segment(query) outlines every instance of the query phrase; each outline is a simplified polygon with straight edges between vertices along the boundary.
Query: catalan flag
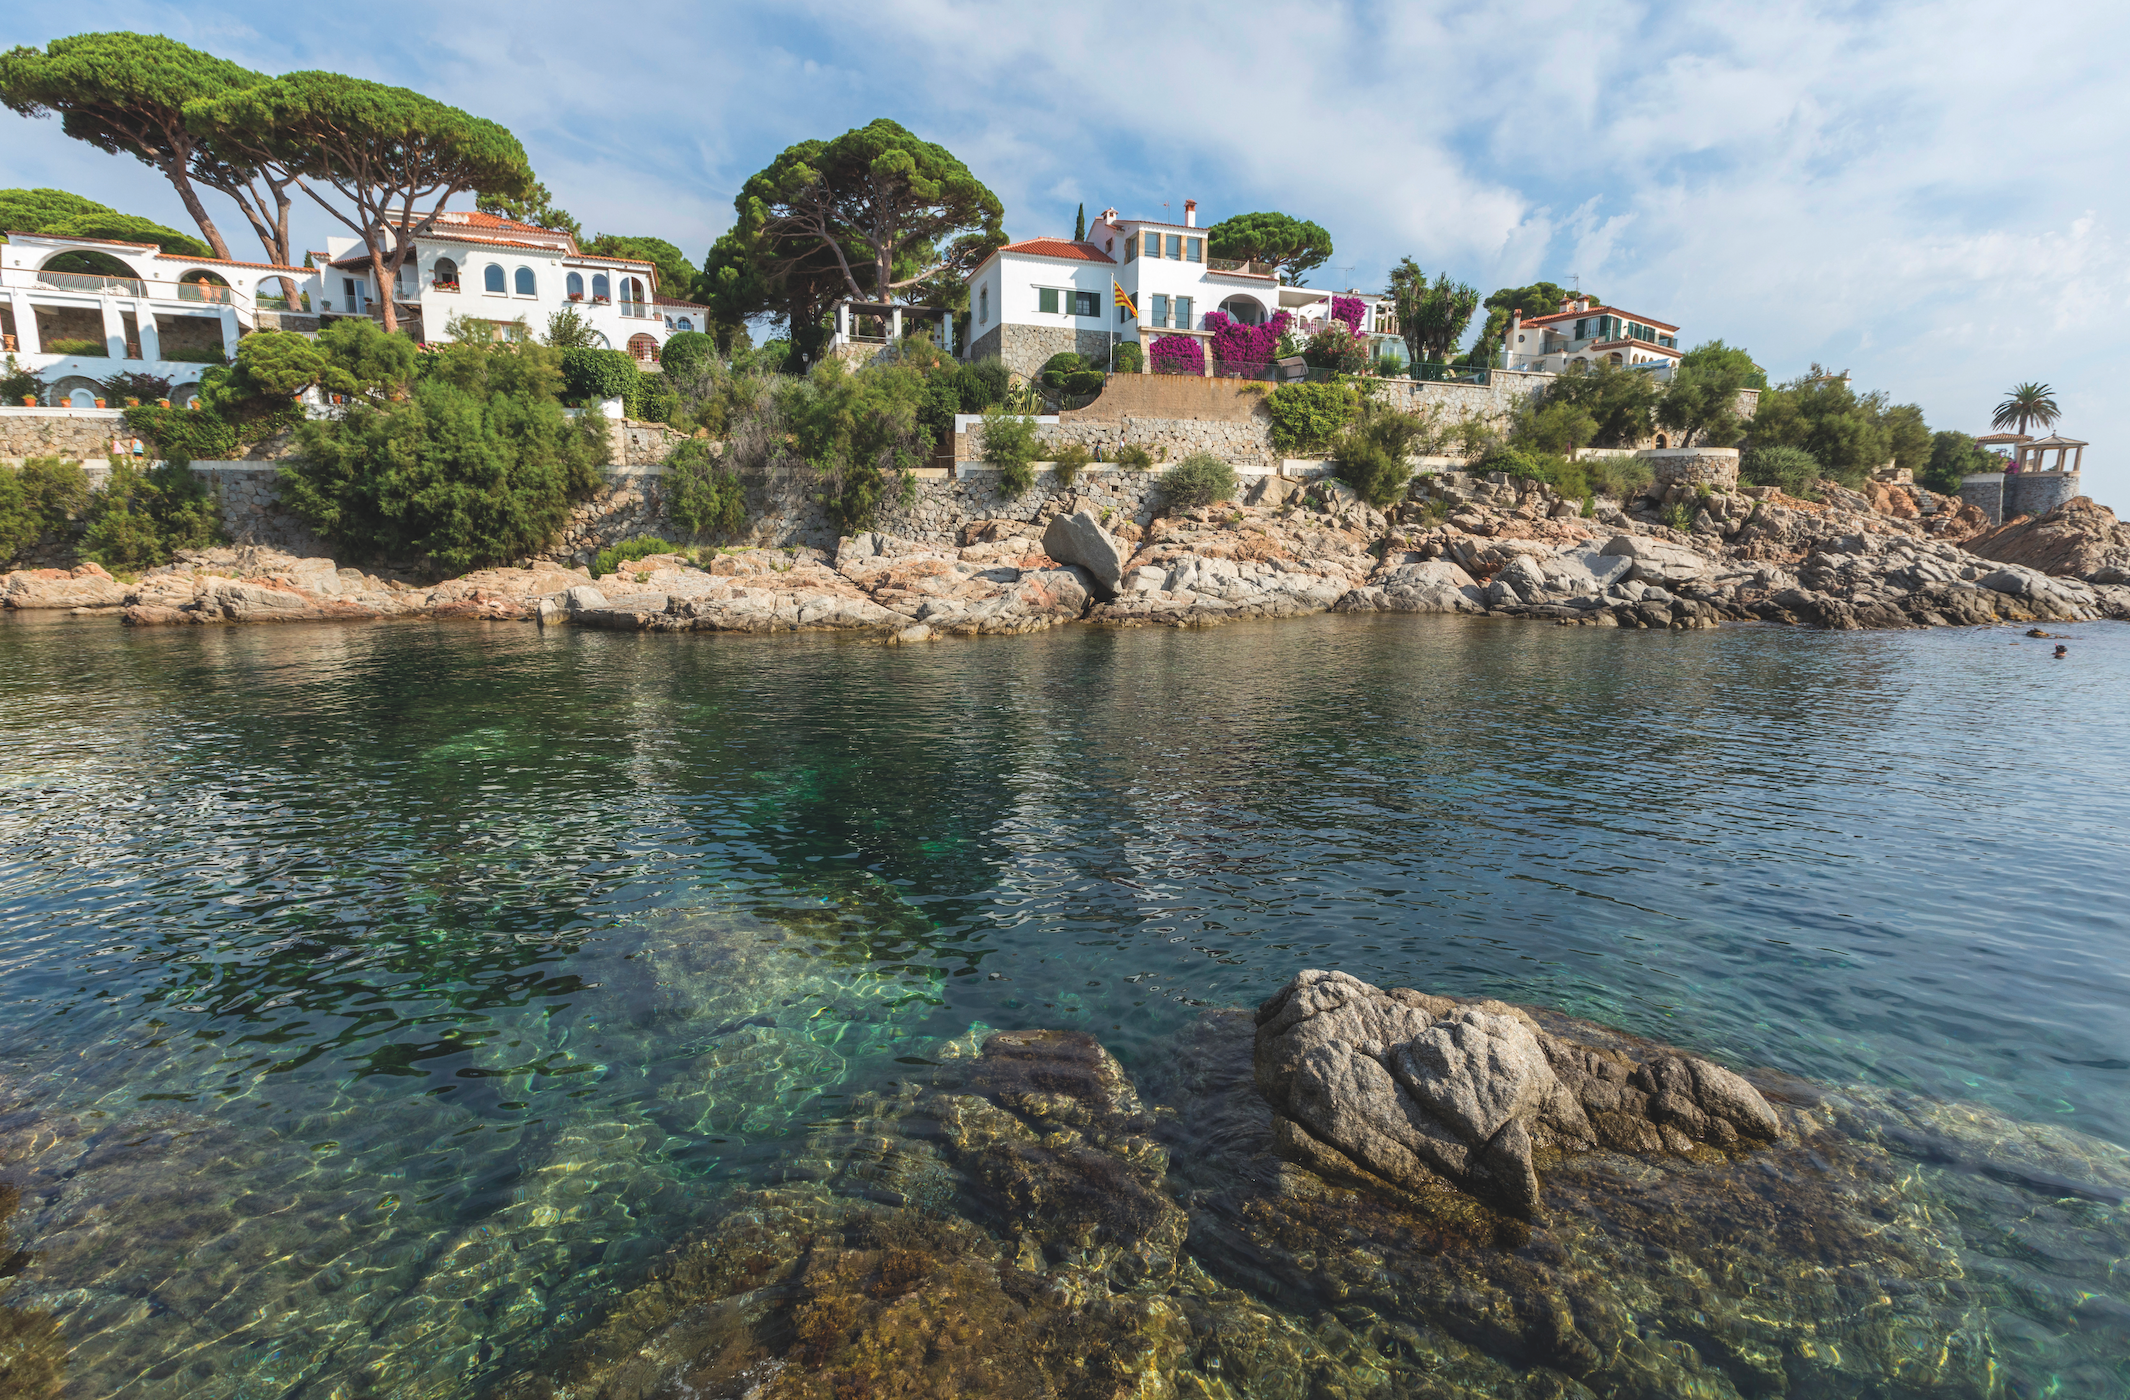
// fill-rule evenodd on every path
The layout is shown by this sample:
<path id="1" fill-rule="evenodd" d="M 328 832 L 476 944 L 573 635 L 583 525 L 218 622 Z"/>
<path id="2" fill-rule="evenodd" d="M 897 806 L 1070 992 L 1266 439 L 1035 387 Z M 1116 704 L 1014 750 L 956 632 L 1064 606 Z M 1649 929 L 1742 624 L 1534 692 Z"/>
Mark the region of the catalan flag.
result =
<path id="1" fill-rule="evenodd" d="M 1118 282 L 1113 277 L 1113 299 L 1116 306 L 1126 309 L 1133 320 L 1137 320 L 1138 314 L 1134 303 Z"/>

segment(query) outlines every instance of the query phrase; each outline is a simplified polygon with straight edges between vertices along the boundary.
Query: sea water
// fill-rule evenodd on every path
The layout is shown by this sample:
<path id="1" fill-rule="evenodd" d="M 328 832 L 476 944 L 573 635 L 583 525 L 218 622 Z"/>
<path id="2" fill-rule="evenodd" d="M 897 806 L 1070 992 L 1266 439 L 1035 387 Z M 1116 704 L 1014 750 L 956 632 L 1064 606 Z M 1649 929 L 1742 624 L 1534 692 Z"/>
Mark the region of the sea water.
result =
<path id="1" fill-rule="evenodd" d="M 1654 634 L 1453 619 L 1328 617 L 1197 631 L 1084 629 L 889 650 L 854 639 L 623 635 L 479 623 L 130 630 L 95 619 L 10 619 L 0 627 L 0 1174 L 24 1186 L 13 1234 L 37 1262 L 0 1300 L 51 1309 L 76 1394 L 153 1396 L 476 1395 L 501 1363 L 568 1336 L 853 1096 L 999 1028 L 1084 1029 L 1133 1068 L 1202 1008 L 1254 1004 L 1302 967 L 1337 967 L 1378 984 L 1547 1005 L 1742 1065 L 1926 1096 L 2130 1145 L 2129 628 L 2066 627 L 2068 658 L 2010 628 L 1835 634 L 1752 628 Z M 2101 1301 L 2063 1329 L 2121 1327 L 2128 1287 L 2106 1244 L 2036 1263 L 2031 1284 Z"/>

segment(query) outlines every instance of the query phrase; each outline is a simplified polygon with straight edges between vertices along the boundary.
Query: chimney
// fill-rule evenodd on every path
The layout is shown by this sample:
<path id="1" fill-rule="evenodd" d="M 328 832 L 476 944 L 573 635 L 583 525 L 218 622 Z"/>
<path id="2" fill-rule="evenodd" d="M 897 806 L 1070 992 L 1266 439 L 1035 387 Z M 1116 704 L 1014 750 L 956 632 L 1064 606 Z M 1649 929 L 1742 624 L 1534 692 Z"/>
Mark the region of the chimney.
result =
<path id="1" fill-rule="evenodd" d="M 1591 299 L 1587 297 L 1582 297 L 1578 300 L 1576 310 L 1586 312 L 1591 309 Z"/>
<path id="2" fill-rule="evenodd" d="M 1559 309 L 1559 314 L 1565 314 L 1577 309 L 1573 298 L 1564 298 L 1560 304 Z"/>
<path id="3" fill-rule="evenodd" d="M 1195 228 L 1197 225 L 1196 220 L 1197 200 L 1188 198 L 1185 202 L 1185 211 L 1184 222 L 1186 227 Z"/>
<path id="4" fill-rule="evenodd" d="M 1522 312 L 1520 306 L 1512 311 L 1505 337 L 1505 347 L 1511 354 L 1515 353 L 1513 349 L 1521 330 L 1522 318 Z"/>

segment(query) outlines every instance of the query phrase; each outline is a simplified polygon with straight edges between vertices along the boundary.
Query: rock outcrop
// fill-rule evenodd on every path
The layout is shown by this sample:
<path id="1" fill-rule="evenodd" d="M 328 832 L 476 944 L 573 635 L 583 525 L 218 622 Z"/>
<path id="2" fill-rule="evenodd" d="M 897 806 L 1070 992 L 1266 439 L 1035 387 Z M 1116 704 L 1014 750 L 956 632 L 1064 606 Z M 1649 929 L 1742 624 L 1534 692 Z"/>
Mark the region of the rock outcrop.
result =
<path id="1" fill-rule="evenodd" d="M 123 607 L 128 590 L 96 563 L 86 563 L 70 570 L 47 568 L 17 570 L 0 577 L 0 605 L 11 610 L 66 610 Z"/>
<path id="2" fill-rule="evenodd" d="M 1966 541 L 1966 549 L 1982 558 L 2020 566 L 2052 577 L 2070 577 L 2101 584 L 2130 584 L 2130 526 L 2119 522 L 2110 510 L 2081 495 L 2037 517 L 2017 519 Z"/>
<path id="3" fill-rule="evenodd" d="M 1061 563 L 1079 566 L 1087 571 L 1097 597 L 1107 600 L 1115 598 L 1122 586 L 1129 551 L 1107 532 L 1094 512 L 1083 509 L 1057 515 L 1042 533 L 1043 552 Z"/>
<path id="4" fill-rule="evenodd" d="M 1326 1146 L 1395 1185 L 1418 1192 L 1443 1179 L 1525 1219 L 1540 1212 L 1539 1162 L 1598 1148 L 1631 1153 L 1729 1151 L 1780 1137 L 1780 1122 L 1759 1093 L 1738 1076 L 1706 1061 L 1672 1054 L 1644 1062 L 1548 1037 L 1527 1016 L 1503 1004 L 1462 1005 L 1409 990 L 1381 991 L 1339 971 L 1304 971 L 1258 1009 L 1254 1064 L 1258 1089 L 1283 1121 L 1282 1144 L 1304 1161 L 1320 1159 Z"/>

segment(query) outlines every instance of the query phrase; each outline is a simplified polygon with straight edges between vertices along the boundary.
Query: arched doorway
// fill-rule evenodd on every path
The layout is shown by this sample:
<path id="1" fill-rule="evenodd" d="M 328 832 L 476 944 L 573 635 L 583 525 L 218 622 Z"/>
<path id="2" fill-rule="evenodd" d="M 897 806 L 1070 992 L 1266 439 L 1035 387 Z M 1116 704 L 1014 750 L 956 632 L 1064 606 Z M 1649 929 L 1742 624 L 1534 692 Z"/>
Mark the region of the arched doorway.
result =
<path id="1" fill-rule="evenodd" d="M 433 263 L 431 285 L 438 290 L 455 292 L 459 290 L 459 270 L 454 260 L 447 257 L 440 257 Z"/>
<path id="2" fill-rule="evenodd" d="M 646 333 L 638 333 L 631 336 L 627 344 L 628 351 L 640 364 L 655 364 L 658 360 L 658 342 L 654 337 Z"/>
<path id="3" fill-rule="evenodd" d="M 1253 298 L 1238 295 L 1229 298 L 1220 305 L 1219 309 L 1241 324 L 1254 327 L 1263 324 L 1267 318 L 1262 304 Z"/>
<path id="4" fill-rule="evenodd" d="M 178 281 L 178 295 L 180 300 L 214 303 L 228 303 L 232 298 L 232 290 L 229 283 L 218 274 L 204 269 L 192 269 L 180 274 Z"/>

